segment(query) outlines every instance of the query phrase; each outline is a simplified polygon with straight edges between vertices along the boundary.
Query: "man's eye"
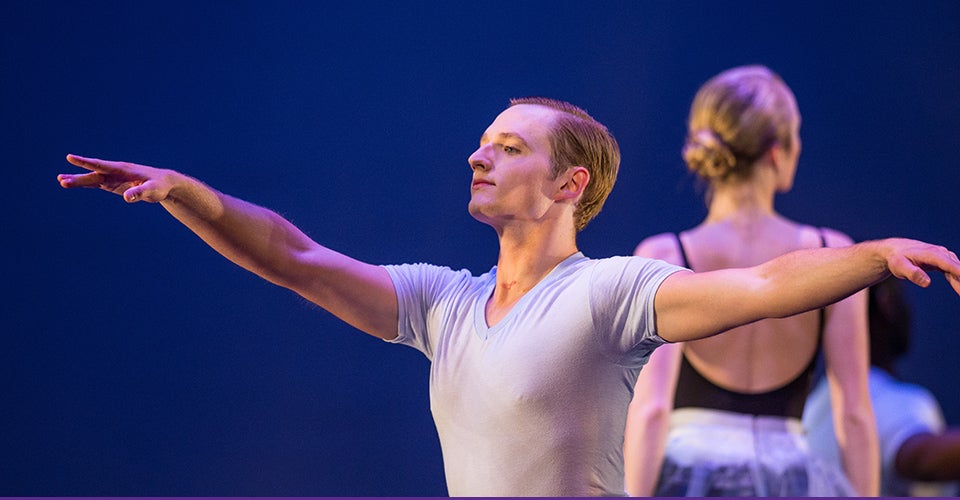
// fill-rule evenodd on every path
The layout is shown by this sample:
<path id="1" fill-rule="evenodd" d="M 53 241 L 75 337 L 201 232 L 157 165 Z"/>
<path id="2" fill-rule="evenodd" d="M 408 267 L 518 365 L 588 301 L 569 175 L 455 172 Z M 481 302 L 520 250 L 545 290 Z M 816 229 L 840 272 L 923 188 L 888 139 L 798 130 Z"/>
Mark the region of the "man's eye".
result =
<path id="1" fill-rule="evenodd" d="M 519 149 L 512 146 L 504 145 L 503 147 L 503 151 L 507 153 L 512 154 L 519 153 L 520 151 Z"/>

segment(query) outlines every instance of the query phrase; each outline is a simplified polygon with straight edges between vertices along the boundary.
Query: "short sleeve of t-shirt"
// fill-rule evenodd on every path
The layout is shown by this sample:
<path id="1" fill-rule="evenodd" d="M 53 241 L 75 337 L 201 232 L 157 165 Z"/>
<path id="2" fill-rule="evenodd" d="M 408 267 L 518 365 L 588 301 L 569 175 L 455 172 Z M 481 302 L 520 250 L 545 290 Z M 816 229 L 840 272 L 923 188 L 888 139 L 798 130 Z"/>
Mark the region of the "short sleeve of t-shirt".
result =
<path id="1" fill-rule="evenodd" d="M 398 300 L 398 337 L 387 342 L 408 345 L 424 353 L 428 359 L 432 359 L 436 339 L 432 338 L 428 325 L 430 316 L 436 313 L 438 305 L 445 301 L 467 301 L 462 293 L 455 293 L 459 290 L 463 291 L 469 287 L 472 276 L 468 270 L 455 271 L 447 267 L 422 264 L 384 265 L 394 283 Z M 459 307 L 454 303 L 453 308 Z"/>
<path id="2" fill-rule="evenodd" d="M 614 257 L 597 261 L 590 283 L 590 298 L 597 339 L 608 350 L 608 354 L 616 363 L 626 366 L 636 366 L 644 364 L 654 349 L 665 342 L 657 333 L 654 306 L 655 295 L 663 281 L 672 274 L 687 269 L 658 260 L 636 257 Z"/>

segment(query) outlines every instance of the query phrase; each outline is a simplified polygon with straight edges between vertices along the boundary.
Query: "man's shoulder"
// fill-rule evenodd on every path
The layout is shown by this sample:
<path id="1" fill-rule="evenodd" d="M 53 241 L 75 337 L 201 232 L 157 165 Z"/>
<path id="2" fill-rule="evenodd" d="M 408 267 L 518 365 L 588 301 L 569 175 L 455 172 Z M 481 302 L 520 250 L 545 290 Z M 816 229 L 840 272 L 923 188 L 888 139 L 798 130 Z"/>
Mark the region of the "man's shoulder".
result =
<path id="1" fill-rule="evenodd" d="M 590 275 L 593 280 L 611 279 L 619 282 L 625 280 L 641 279 L 663 275 L 667 275 L 684 268 L 658 259 L 640 256 L 611 256 L 606 258 L 590 259 L 586 264 L 590 269 Z"/>
<path id="2" fill-rule="evenodd" d="M 464 268 L 457 270 L 447 266 L 425 263 L 414 263 L 383 265 L 395 283 L 399 280 L 404 281 L 440 284 L 457 284 L 468 286 L 485 283 L 493 279 L 496 268 L 478 276 L 474 276 L 470 270 Z"/>

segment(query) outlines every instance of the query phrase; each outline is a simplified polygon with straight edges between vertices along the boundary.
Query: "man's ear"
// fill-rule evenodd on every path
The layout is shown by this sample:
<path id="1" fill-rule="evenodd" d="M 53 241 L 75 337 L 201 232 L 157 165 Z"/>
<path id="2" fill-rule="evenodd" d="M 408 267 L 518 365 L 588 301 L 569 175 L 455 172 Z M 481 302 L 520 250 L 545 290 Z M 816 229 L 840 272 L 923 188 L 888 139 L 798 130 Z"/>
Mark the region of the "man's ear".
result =
<path id="1" fill-rule="evenodd" d="M 579 166 L 570 167 L 562 176 L 567 180 L 561 186 L 557 194 L 557 200 L 576 200 L 582 195 L 590 179 L 590 173 L 585 167 Z"/>

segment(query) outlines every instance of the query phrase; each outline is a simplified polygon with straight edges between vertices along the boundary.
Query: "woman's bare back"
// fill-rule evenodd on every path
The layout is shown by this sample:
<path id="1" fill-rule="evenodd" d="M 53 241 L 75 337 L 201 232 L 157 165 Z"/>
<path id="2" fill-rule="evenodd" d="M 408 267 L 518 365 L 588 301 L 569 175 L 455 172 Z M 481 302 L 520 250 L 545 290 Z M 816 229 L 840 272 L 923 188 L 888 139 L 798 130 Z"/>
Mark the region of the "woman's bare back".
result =
<path id="1" fill-rule="evenodd" d="M 817 310 L 787 318 L 764 320 L 737 328 L 723 335 L 685 343 L 683 347 L 685 356 L 694 368 L 713 383 L 728 390 L 745 393 L 760 393 L 780 388 L 797 378 L 808 367 L 819 346 L 822 311 Z M 798 249 L 819 247 L 824 245 L 821 233 L 818 229 L 791 221 L 775 214 L 766 214 L 712 222 L 708 221 L 679 235 L 690 267 L 698 272 L 718 269 L 748 267 L 760 264 L 778 256 Z"/>

